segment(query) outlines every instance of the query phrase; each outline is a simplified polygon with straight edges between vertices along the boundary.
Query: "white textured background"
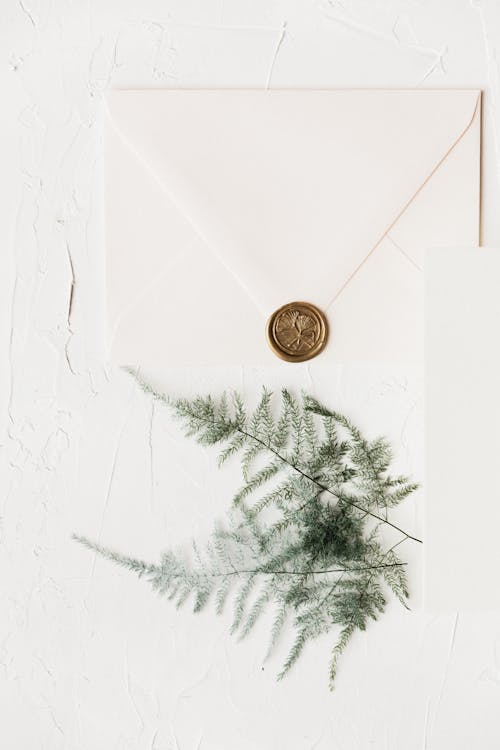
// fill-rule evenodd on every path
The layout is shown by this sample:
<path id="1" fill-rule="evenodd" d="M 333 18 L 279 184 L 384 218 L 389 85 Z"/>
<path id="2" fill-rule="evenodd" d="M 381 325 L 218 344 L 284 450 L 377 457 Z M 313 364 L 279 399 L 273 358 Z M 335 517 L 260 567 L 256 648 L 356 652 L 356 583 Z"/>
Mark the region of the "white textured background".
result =
<path id="1" fill-rule="evenodd" d="M 164 412 L 141 395 L 125 376 L 107 367 L 103 341 L 103 269 L 100 126 L 102 94 L 108 87 L 328 86 L 471 86 L 485 88 L 483 243 L 500 245 L 499 177 L 500 3 L 496 0 L 40 0 L 1 0 L 0 233 L 1 238 L 0 311 L 1 362 L 0 625 L 0 747 L 10 750 L 421 750 L 497 750 L 500 746 L 500 615 L 429 617 L 418 613 L 418 560 L 409 546 L 406 551 L 414 566 L 416 612 L 406 614 L 396 607 L 354 640 L 341 665 L 336 693 L 325 690 L 329 638 L 314 643 L 287 681 L 276 686 L 273 678 L 284 650 L 262 670 L 266 621 L 244 645 L 227 638 L 227 618 L 174 612 L 139 580 L 94 558 L 69 540 L 75 530 L 127 551 L 155 558 L 163 546 L 193 534 L 203 535 L 223 508 L 235 474 L 217 474 L 212 455 L 186 443 Z M 399 467 L 421 477 L 421 377 L 416 373 L 327 369 L 312 365 L 292 371 L 284 365 L 265 372 L 251 370 L 192 373 L 187 387 L 185 373 L 172 372 L 172 390 L 240 385 L 250 399 L 259 382 L 302 384 L 332 405 L 345 410 L 370 433 L 374 424 L 395 442 Z M 421 530 L 421 508 L 418 500 L 405 510 L 405 522 Z"/>

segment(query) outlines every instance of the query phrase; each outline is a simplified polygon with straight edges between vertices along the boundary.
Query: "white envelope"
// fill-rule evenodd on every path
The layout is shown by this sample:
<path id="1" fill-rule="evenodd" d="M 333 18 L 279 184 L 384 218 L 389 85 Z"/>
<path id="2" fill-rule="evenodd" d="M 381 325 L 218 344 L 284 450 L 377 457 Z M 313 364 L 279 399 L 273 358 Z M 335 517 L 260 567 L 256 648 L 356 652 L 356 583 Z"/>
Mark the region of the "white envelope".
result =
<path id="1" fill-rule="evenodd" d="M 266 319 L 277 307 L 294 300 L 310 301 L 325 312 L 331 329 L 328 343 L 316 363 L 408 363 L 422 360 L 422 250 L 430 245 L 477 245 L 479 237 L 481 92 L 473 90 L 384 91 L 380 90 L 147 90 L 111 92 L 107 99 L 106 136 L 106 205 L 107 295 L 111 357 L 115 363 L 156 369 L 179 365 L 276 363 L 265 338 Z"/>

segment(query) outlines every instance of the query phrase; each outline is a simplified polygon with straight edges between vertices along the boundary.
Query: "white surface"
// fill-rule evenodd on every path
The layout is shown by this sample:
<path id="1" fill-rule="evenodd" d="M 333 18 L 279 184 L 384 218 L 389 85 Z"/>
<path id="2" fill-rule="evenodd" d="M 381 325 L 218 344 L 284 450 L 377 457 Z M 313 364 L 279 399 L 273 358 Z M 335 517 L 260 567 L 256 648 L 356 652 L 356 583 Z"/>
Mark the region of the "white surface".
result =
<path id="1" fill-rule="evenodd" d="M 320 360 L 320 364 L 422 362 L 422 277 L 418 250 L 427 245 L 479 244 L 481 95 L 477 90 L 403 91 L 358 90 L 198 91 L 113 91 L 106 97 L 105 198 L 107 297 L 112 362 L 162 370 L 175 364 L 272 364 L 274 360 L 264 334 L 266 321 L 275 309 L 292 300 L 308 300 L 325 312 L 334 328 Z M 169 346 L 160 351 L 157 344 L 169 320 Z M 147 215 L 147 239 L 143 229 Z"/>
<path id="2" fill-rule="evenodd" d="M 500 479 L 497 469 L 500 450 L 500 399 L 498 395 L 500 379 L 500 350 L 497 345 L 500 316 L 500 250 L 436 249 L 427 255 L 425 278 L 426 349 L 425 364 L 425 445 L 426 461 L 424 587 L 424 604 L 429 611 L 498 611 L 500 607 L 500 589 L 496 583 L 500 566 L 500 549 L 497 533 L 500 523 Z"/>
<path id="3" fill-rule="evenodd" d="M 8 2 L 2 0 L 1 232 L 4 264 L 0 280 L 2 356 L 2 441 L 0 658 L 2 745 L 14 749 L 249 750 L 422 750 L 496 750 L 499 744 L 500 616 L 408 615 L 397 608 L 354 641 L 342 664 L 336 693 L 327 693 L 324 665 L 329 640 L 318 642 L 287 681 L 277 687 L 271 679 L 279 659 L 261 672 L 263 629 L 245 644 L 233 644 L 226 636 L 226 622 L 208 612 L 199 618 L 176 614 L 141 582 L 91 557 L 69 540 L 73 530 L 91 534 L 126 551 L 155 555 L 172 538 L 209 528 L 214 510 L 222 508 L 232 474 L 216 474 L 212 459 L 192 445 L 174 476 L 183 498 L 173 496 L 164 455 L 175 448 L 177 436 L 161 411 L 135 390 L 126 378 L 103 364 L 103 239 L 100 205 L 100 117 L 103 91 L 110 87 L 175 86 L 309 86 L 485 87 L 483 240 L 492 245 L 500 244 L 498 173 L 500 10 L 497 2 L 391 0 L 288 2 L 229 0 L 132 0 Z M 403 373 L 330 371 L 294 370 L 294 379 L 351 413 L 362 428 L 374 423 L 398 443 L 398 465 L 421 477 L 421 380 Z M 206 375 L 207 384 L 240 382 L 250 395 L 263 374 L 247 369 Z M 409 503 L 404 520 L 420 531 L 420 505 Z M 209 495 L 201 500 L 194 481 L 200 478 Z M 282 381 L 280 367 L 266 374 L 265 380 Z M 179 372 L 170 387 L 186 390 Z M 417 571 L 416 551 L 406 549 Z M 160 345 L 168 345 L 168 325 Z"/>

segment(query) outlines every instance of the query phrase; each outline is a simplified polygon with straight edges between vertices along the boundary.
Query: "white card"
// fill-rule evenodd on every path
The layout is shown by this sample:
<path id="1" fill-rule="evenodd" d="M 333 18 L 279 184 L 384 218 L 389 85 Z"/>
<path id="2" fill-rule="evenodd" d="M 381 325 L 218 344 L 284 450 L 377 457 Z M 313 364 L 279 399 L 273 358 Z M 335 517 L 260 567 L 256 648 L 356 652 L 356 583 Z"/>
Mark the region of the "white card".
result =
<path id="1" fill-rule="evenodd" d="M 453 249 L 429 251 L 426 262 L 425 284 L 426 290 L 426 449 L 424 567 L 424 608 L 433 611 L 486 611 L 500 608 L 500 285 L 500 249 Z"/>

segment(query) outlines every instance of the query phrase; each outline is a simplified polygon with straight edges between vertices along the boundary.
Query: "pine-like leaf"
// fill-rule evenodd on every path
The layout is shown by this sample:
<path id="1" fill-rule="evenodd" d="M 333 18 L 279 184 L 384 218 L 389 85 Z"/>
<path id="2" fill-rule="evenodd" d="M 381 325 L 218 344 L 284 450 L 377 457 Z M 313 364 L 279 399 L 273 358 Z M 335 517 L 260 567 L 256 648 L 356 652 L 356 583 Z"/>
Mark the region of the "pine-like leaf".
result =
<path id="1" fill-rule="evenodd" d="M 219 464 L 239 455 L 243 481 L 230 506 L 224 522 L 218 524 L 203 548 L 193 545 L 191 563 L 172 551 L 167 551 L 156 565 L 118 554 L 81 536 L 76 540 L 109 560 L 147 579 L 158 593 L 167 596 L 178 608 L 189 599 L 196 613 L 212 602 L 220 615 L 228 598 L 232 597 L 233 618 L 231 631 L 243 638 L 251 632 L 268 605 L 275 609 L 268 652 L 272 651 L 288 619 L 293 623 L 294 638 L 279 676 L 280 680 L 293 666 L 310 640 L 340 627 L 340 634 L 331 655 L 329 674 L 332 687 L 339 659 L 356 629 L 364 629 L 385 610 L 386 592 L 391 591 L 405 607 L 408 596 L 405 566 L 394 550 L 403 540 L 419 540 L 391 522 L 388 513 L 418 488 L 405 477 L 389 475 L 391 451 L 386 439 L 367 440 L 347 417 L 329 410 L 307 394 L 298 399 L 284 388 L 278 410 L 272 393 L 264 389 L 256 409 L 248 415 L 240 395 L 175 400 L 158 393 L 134 373 L 143 392 L 170 407 L 183 424 L 186 433 L 202 445 L 219 447 Z M 384 527 L 400 539 L 384 552 L 380 535 Z"/>

